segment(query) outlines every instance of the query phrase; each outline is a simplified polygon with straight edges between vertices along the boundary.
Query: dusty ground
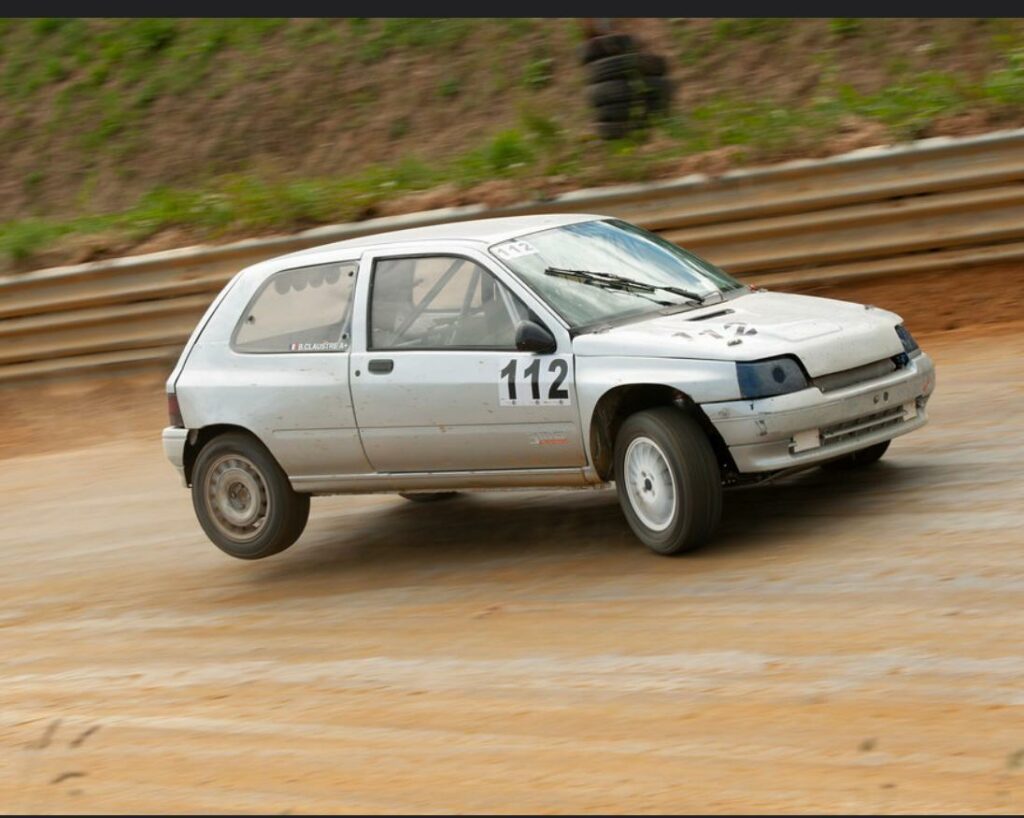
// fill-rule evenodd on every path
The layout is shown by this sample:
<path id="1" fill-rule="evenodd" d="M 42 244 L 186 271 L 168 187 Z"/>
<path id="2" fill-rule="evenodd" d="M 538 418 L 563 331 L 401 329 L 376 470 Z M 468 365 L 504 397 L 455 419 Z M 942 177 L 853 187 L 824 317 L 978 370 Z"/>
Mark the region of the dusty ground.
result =
<path id="1" fill-rule="evenodd" d="M 161 410 L 132 398 L 131 377 L 110 390 L 136 424 L 152 417 L 148 438 L 127 420 L 104 442 L 64 451 L 42 421 L 33 427 L 39 450 L 3 460 L 0 594 L 0 802 L 7 811 L 511 812 L 634 811 L 1018 812 L 1024 809 L 1024 657 L 1021 653 L 1024 525 L 1024 326 L 1017 324 L 923 335 L 940 368 L 930 426 L 897 442 L 878 468 L 849 478 L 815 471 L 772 487 L 730 493 L 718 542 L 679 560 L 653 557 L 632 539 L 611 492 L 491 493 L 426 507 L 391 497 L 318 499 L 304 537 L 289 552 L 257 564 L 232 561 L 205 540 L 154 436 Z M 89 387 L 67 384 L 58 398 L 68 413 Z M 83 425 L 103 420 L 83 411 Z"/>

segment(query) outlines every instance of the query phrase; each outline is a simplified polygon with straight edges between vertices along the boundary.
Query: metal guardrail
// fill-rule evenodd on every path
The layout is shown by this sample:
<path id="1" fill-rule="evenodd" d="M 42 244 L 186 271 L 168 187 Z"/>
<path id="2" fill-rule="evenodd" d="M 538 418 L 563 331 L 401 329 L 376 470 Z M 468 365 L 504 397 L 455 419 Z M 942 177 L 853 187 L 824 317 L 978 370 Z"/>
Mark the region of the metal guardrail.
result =
<path id="1" fill-rule="evenodd" d="M 767 286 L 796 286 L 812 282 L 835 282 L 1024 259 L 1024 129 L 961 139 L 937 138 L 899 146 L 861 150 L 823 160 L 803 160 L 762 168 L 732 171 L 716 177 L 695 175 L 665 182 L 576 191 L 552 199 L 490 210 L 478 205 L 316 228 L 293 235 L 174 250 L 0 277 L 0 383 L 32 377 L 173 360 L 216 291 L 241 267 L 272 256 L 374 232 L 483 217 L 548 212 L 597 212 L 629 219 L 701 254 L 743 279 Z"/>

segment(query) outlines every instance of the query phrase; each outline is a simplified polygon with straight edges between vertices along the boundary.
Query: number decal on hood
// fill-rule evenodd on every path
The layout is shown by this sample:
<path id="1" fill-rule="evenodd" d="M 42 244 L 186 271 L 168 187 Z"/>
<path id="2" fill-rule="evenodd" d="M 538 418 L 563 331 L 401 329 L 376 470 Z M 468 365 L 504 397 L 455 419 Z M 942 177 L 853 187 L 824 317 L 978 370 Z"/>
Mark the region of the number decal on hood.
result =
<path id="1" fill-rule="evenodd" d="M 570 391 L 567 383 L 571 366 L 566 358 L 533 356 L 529 358 L 511 358 L 499 372 L 499 406 L 510 406 L 571 405 Z"/>

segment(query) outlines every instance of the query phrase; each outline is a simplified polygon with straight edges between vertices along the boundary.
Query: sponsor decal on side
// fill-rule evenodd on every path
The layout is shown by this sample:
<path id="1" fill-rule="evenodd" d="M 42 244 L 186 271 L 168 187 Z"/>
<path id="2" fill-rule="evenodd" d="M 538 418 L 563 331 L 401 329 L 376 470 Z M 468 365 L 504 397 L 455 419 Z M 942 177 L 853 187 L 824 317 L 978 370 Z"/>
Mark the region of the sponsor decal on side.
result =
<path id="1" fill-rule="evenodd" d="M 541 446 L 550 445 L 568 445 L 568 438 L 565 433 L 551 432 L 536 432 L 531 437 L 531 445 Z"/>
<path id="2" fill-rule="evenodd" d="M 344 348 L 340 342 L 293 342 L 290 346 L 290 350 L 294 352 L 329 351 L 336 351 Z"/>

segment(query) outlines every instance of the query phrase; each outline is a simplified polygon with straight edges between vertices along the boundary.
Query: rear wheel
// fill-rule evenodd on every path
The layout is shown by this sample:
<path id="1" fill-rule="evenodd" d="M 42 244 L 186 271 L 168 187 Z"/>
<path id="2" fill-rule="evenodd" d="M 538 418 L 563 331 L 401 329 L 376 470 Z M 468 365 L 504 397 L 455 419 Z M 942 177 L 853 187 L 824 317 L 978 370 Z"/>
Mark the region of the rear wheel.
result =
<path id="1" fill-rule="evenodd" d="M 822 468 L 833 470 L 846 470 L 862 468 L 878 461 L 885 453 L 892 442 L 888 440 L 856 451 L 841 458 L 823 463 Z"/>
<path id="2" fill-rule="evenodd" d="M 721 516 L 722 490 L 720 470 L 713 450 L 703 430 L 692 416 L 674 407 L 663 407 L 636 413 L 625 420 L 615 440 L 615 481 L 620 503 L 630 526 L 641 541 L 657 553 L 668 555 L 692 549 L 706 542 L 713 534 Z"/>
<path id="3" fill-rule="evenodd" d="M 192 498 L 197 517 L 205 533 L 215 545 L 230 556 L 248 560 L 260 559 L 281 552 L 294 543 L 304 530 L 309 514 L 309 495 L 295 493 L 283 471 L 263 444 L 251 436 L 239 433 L 228 433 L 213 439 L 200 452 L 193 471 Z"/>

